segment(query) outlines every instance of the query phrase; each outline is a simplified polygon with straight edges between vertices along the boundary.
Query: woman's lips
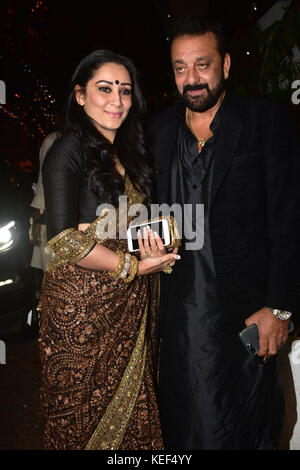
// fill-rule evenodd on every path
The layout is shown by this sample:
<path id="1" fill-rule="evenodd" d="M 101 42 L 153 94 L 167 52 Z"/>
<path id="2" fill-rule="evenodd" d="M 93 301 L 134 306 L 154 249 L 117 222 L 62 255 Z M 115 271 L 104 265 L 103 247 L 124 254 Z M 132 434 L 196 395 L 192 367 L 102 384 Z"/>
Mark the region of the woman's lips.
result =
<path id="1" fill-rule="evenodd" d="M 121 118 L 122 114 L 121 112 L 117 113 L 105 111 L 107 114 L 108 115 L 113 118 Z"/>

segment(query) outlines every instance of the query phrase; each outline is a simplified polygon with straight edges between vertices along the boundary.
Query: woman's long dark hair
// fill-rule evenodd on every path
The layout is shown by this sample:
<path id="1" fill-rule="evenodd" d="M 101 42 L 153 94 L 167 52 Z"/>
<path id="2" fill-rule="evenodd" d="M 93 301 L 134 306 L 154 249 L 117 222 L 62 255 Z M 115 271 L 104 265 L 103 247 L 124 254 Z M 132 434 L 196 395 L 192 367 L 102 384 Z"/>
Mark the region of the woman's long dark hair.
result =
<path id="1" fill-rule="evenodd" d="M 104 202 L 118 206 L 118 199 L 124 189 L 124 181 L 116 170 L 113 159 L 116 153 L 118 158 L 132 182 L 142 193 L 145 199 L 145 203 L 150 203 L 152 199 L 152 171 L 148 162 L 145 146 L 143 123 L 146 108 L 139 84 L 138 73 L 132 61 L 128 58 L 107 50 L 96 50 L 84 58 L 77 67 L 73 75 L 70 86 L 70 92 L 67 104 L 65 131 L 74 133 L 83 142 L 87 156 L 87 174 L 90 189 L 97 195 L 99 203 Z M 132 106 L 125 120 L 117 131 L 113 144 L 106 139 L 96 128 L 92 119 L 85 112 L 82 106 L 78 105 L 74 92 L 74 86 L 79 85 L 84 93 L 88 82 L 99 68 L 106 63 L 113 63 L 122 65 L 127 69 L 132 81 Z"/>

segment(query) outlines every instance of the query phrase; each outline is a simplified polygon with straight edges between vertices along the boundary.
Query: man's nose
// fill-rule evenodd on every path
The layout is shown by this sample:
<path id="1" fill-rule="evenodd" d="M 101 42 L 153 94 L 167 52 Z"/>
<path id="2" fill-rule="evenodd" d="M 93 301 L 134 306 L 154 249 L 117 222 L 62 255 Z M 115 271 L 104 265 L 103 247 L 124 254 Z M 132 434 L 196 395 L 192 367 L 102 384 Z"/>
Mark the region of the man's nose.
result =
<path id="1" fill-rule="evenodd" d="M 186 83 L 191 85 L 194 84 L 198 83 L 200 79 L 198 74 L 194 68 L 192 67 L 187 70 L 186 79 Z"/>

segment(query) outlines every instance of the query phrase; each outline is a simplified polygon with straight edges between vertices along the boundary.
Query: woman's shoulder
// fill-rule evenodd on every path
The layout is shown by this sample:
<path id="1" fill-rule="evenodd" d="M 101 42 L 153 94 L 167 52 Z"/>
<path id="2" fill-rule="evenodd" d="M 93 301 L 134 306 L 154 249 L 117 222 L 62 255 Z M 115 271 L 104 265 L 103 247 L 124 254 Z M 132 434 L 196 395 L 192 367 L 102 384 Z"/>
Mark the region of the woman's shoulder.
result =
<path id="1" fill-rule="evenodd" d="M 80 141 L 79 137 L 74 134 L 74 133 L 67 132 L 65 133 L 60 133 L 55 140 L 51 148 L 51 149 L 55 149 L 55 152 L 60 151 L 64 153 L 72 151 L 75 152 L 82 152 L 83 150 L 82 142 Z"/>
<path id="2" fill-rule="evenodd" d="M 46 155 L 44 163 L 43 168 L 50 167 L 57 169 L 69 169 L 76 172 L 83 170 L 84 164 L 84 152 L 82 143 L 79 138 L 75 135 L 71 133 L 61 133 L 56 139 L 49 149 Z"/>

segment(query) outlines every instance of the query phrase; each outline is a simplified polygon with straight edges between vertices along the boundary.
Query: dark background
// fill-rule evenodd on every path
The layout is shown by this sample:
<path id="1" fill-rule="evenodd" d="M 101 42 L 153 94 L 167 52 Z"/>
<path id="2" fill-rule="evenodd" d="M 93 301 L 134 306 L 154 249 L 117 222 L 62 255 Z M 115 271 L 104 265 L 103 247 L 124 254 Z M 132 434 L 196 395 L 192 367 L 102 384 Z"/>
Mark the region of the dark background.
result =
<path id="1" fill-rule="evenodd" d="M 149 115 L 174 102 L 177 95 L 170 66 L 168 37 L 170 25 L 174 18 L 186 13 L 210 13 L 222 17 L 228 40 L 228 48 L 232 56 L 229 85 L 240 93 L 261 96 L 282 101 L 289 107 L 300 130 L 300 106 L 291 102 L 291 83 L 300 77 L 300 68 L 283 58 L 290 57 L 294 45 L 300 45 L 300 0 L 292 1 L 283 19 L 262 32 L 257 27 L 257 21 L 275 4 L 276 0 L 165 0 L 132 1 L 128 0 L 106 0 L 75 2 L 64 0 L 0 0 L 0 79 L 6 83 L 6 105 L 0 106 L 0 137 L 1 143 L 0 162 L 8 172 L 19 171 L 23 176 L 23 184 L 28 189 L 27 196 L 28 209 L 33 196 L 30 184 L 38 179 L 38 151 L 44 136 L 55 128 L 56 110 L 63 109 L 69 81 L 75 67 L 84 55 L 97 48 L 108 48 L 131 57 L 141 73 L 143 90 L 148 104 Z M 7 365 L 0 365 L 0 449 L 29 450 L 42 448 L 43 427 L 39 401 L 40 367 L 36 341 L 26 340 L 22 337 L 7 343 Z M 287 418 L 280 449 L 288 450 L 290 434 L 296 419 L 296 404 L 290 367 L 284 366 L 286 385 Z M 289 85 L 283 89 L 278 85 L 283 75 Z M 2 205 L 6 206 L 6 200 L 0 200 Z"/>
<path id="2" fill-rule="evenodd" d="M 44 136 L 55 127 L 55 110 L 63 109 L 69 81 L 74 69 L 83 56 L 95 49 L 108 48 L 131 57 L 141 73 L 143 90 L 146 97 L 150 114 L 173 102 L 176 97 L 176 91 L 170 66 L 168 34 L 173 19 L 186 13 L 209 13 L 222 17 L 228 40 L 228 48 L 232 55 L 231 86 L 243 93 L 264 95 L 266 90 L 260 88 L 259 74 L 263 63 L 263 55 L 259 53 L 259 43 L 256 36 L 257 22 L 275 2 L 274 0 L 240 1 L 226 0 L 165 0 L 132 1 L 116 0 L 86 0 L 82 2 L 71 2 L 64 0 L 2 0 L 0 6 L 0 77 L 6 84 L 6 104 L 0 111 L 1 159 L 36 174 L 38 166 L 38 150 Z M 286 36 L 297 35 L 290 25 L 281 23 L 285 30 L 283 43 L 288 43 Z M 290 8 L 299 21 L 299 0 L 293 0 Z M 279 65 L 286 51 L 282 50 L 281 57 L 275 59 L 275 65 Z M 290 102 L 290 91 L 289 95 L 274 97 Z M 299 38 L 292 37 L 288 46 L 292 46 Z M 274 52 L 278 53 L 278 45 L 271 43 Z M 292 111 L 299 116 L 298 107 L 294 105 Z"/>

